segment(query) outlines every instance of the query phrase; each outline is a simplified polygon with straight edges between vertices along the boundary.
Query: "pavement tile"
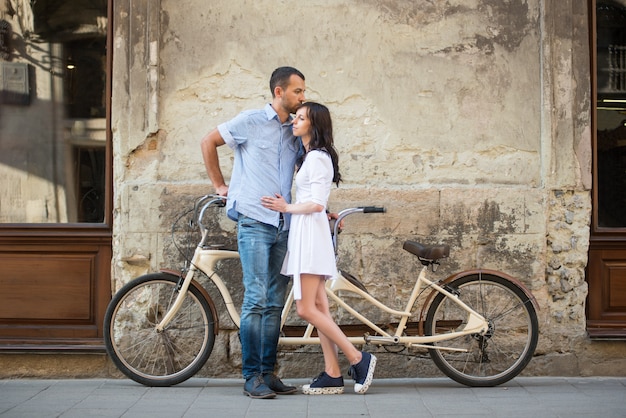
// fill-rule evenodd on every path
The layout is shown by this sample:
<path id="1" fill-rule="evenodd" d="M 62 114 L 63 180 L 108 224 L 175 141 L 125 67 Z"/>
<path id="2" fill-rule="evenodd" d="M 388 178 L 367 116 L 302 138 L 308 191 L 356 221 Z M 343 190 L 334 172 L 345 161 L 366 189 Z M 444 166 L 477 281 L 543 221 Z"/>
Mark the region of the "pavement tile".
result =
<path id="1" fill-rule="evenodd" d="M 185 417 L 242 418 L 311 418 L 354 417 L 387 418 L 391 416 L 430 417 L 528 417 L 537 418 L 599 416 L 606 418 L 626 418 L 625 396 L 626 392 L 626 378 L 584 377 L 520 377 L 504 385 L 491 388 L 469 388 L 445 378 L 395 379 L 376 379 L 366 395 L 355 394 L 351 383 L 346 385 L 346 394 L 330 396 L 283 395 L 271 400 L 250 399 L 242 394 L 242 379 L 193 379 L 171 388 L 149 388 L 126 379 L 44 380 L 28 379 L 0 380 L 0 418 L 70 418 L 74 417 L 167 418 Z M 308 379 L 293 379 L 288 382 L 300 386 L 308 382 Z"/>

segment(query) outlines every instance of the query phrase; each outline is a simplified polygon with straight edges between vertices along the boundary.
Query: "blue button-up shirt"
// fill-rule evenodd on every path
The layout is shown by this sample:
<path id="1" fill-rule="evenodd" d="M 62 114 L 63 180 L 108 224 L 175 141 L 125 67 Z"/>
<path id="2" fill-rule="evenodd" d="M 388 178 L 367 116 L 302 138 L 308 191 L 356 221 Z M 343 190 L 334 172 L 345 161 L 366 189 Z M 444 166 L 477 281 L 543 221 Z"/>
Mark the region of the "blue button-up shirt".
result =
<path id="1" fill-rule="evenodd" d="M 261 204 L 261 196 L 273 196 L 277 193 L 281 194 L 287 202 L 291 203 L 291 191 L 296 161 L 298 157 L 303 151 L 300 139 L 293 136 L 291 120 L 281 123 L 277 114 L 269 103 L 263 109 L 244 111 L 231 120 L 218 126 L 219 131 L 226 144 L 234 151 L 234 163 L 228 192 L 227 211 L 229 218 L 236 220 L 240 214 L 270 225 L 279 226 L 279 213 L 265 208 Z M 284 222 L 284 230 L 289 228 L 290 216 L 286 214 Z"/>

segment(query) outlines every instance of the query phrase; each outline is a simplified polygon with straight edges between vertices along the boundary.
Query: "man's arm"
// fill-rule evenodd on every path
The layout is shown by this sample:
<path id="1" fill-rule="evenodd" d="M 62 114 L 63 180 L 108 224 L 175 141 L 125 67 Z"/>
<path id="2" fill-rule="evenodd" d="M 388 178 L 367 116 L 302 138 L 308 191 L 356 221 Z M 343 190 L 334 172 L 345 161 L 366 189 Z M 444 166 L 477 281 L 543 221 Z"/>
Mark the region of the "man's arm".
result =
<path id="1" fill-rule="evenodd" d="M 212 129 L 201 141 L 201 149 L 204 162 L 207 173 L 218 195 L 223 196 L 228 196 L 228 187 L 225 183 L 221 169 L 220 169 L 218 152 L 217 148 L 225 144 L 224 140 L 217 129 Z"/>

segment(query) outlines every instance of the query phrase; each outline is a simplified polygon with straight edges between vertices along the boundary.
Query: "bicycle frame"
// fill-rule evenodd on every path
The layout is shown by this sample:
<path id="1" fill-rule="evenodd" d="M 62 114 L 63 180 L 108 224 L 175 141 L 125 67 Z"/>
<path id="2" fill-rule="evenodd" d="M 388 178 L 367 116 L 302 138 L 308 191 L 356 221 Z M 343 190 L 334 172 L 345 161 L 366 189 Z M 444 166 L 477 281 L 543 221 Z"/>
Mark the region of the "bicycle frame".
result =
<path id="1" fill-rule="evenodd" d="M 354 344 L 370 343 L 382 345 L 389 344 L 400 344 L 410 347 L 434 348 L 428 343 L 444 341 L 468 334 L 485 334 L 488 329 L 488 323 L 484 317 L 472 309 L 443 287 L 427 279 L 426 274 L 429 266 L 424 265 L 421 270 L 405 307 L 403 311 L 392 309 L 346 279 L 341 272 L 326 282 L 326 292 L 328 297 L 377 334 L 376 336 L 365 335 L 358 337 L 347 337 Z M 225 259 L 239 259 L 238 251 L 206 248 L 206 241 L 208 237 L 208 230 L 203 227 L 201 220 L 205 210 L 218 199 L 214 199 L 204 205 L 197 218 L 201 228 L 201 240 L 194 253 L 190 268 L 186 274 L 176 300 L 171 308 L 156 327 L 157 332 L 161 332 L 176 314 L 180 307 L 196 272 L 200 270 L 215 284 L 224 302 L 230 317 L 238 328 L 240 324 L 240 315 L 233 301 L 230 291 L 215 269 L 218 262 Z M 403 334 L 411 314 L 411 309 L 423 288 L 430 288 L 445 295 L 467 313 L 467 322 L 462 330 L 429 336 L 408 336 Z M 382 329 L 347 303 L 338 295 L 338 291 L 348 291 L 356 294 L 383 311 L 400 318 L 399 324 L 394 333 L 390 333 Z M 280 345 L 313 345 L 320 344 L 320 338 L 313 336 L 314 327 L 308 323 L 302 336 L 292 337 L 282 336 L 279 340 Z M 334 227 L 333 244 L 337 250 L 338 227 L 342 218 L 356 212 L 364 212 L 364 208 L 351 208 L 340 212 Z M 282 313 L 281 330 L 285 324 L 294 301 L 293 288 L 289 294 Z M 458 349 L 438 346 L 437 350 L 466 351 Z"/>
<path id="2" fill-rule="evenodd" d="M 425 344 L 442 341 L 469 334 L 484 334 L 488 328 L 488 324 L 484 317 L 476 312 L 444 288 L 426 278 L 427 266 L 423 266 L 409 298 L 404 311 L 399 311 L 391 308 L 374 297 L 351 283 L 341 273 L 326 283 L 326 292 L 328 297 L 373 331 L 380 335 L 373 336 L 367 335 L 359 337 L 347 337 L 354 344 L 361 344 L 368 343 L 384 345 L 389 344 L 400 344 L 410 347 L 434 348 Z M 412 314 L 411 309 L 424 286 L 429 287 L 447 296 L 452 300 L 468 314 L 467 322 L 463 330 L 432 336 L 408 336 L 403 334 L 407 323 Z M 338 295 L 338 291 L 347 291 L 357 294 L 371 304 L 383 311 L 400 318 L 400 321 L 394 333 L 390 333 L 382 329 L 356 310 Z M 314 327 L 309 323 L 303 335 L 298 337 L 281 337 L 279 343 L 285 345 L 320 344 L 320 338 L 312 336 Z M 293 303 L 293 292 L 291 290 L 283 311 L 283 319 L 281 326 L 285 324 L 286 318 Z M 456 349 L 448 348 L 455 351 Z"/>
<path id="3" fill-rule="evenodd" d="M 441 280 L 427 278 L 428 270 L 437 266 L 440 260 L 449 256 L 451 248 L 445 244 L 425 245 L 417 241 L 406 240 L 401 247 L 418 259 L 422 266 L 406 299 L 406 305 L 392 308 L 374 297 L 357 278 L 344 271 L 337 271 L 336 276 L 325 282 L 325 290 L 329 300 L 352 318 L 337 321 L 340 328 L 354 345 L 375 346 L 377 352 L 400 353 L 416 347 L 427 352 L 438 369 L 456 382 L 473 387 L 499 386 L 520 374 L 533 358 L 539 336 L 539 322 L 535 298 L 518 279 L 501 272 L 483 269 L 460 271 Z M 164 268 L 159 272 L 142 275 L 125 284 L 113 297 L 106 310 L 103 325 L 106 350 L 116 367 L 127 376 L 139 383 L 151 386 L 171 386 L 185 381 L 200 371 L 210 357 L 220 329 L 219 320 L 226 313 L 238 328 L 241 324 L 239 298 L 234 303 L 230 288 L 236 284 L 223 280 L 218 273 L 227 269 L 221 261 L 240 262 L 237 250 L 227 250 L 214 243 L 208 228 L 202 224 L 205 211 L 211 206 L 224 206 L 224 197 L 208 195 L 197 200 L 189 226 L 199 226 L 202 238 L 191 255 L 187 254 L 185 246 L 178 246 L 177 236 L 173 236 L 173 243 L 186 258 L 185 274 Z M 279 344 L 285 346 L 321 345 L 319 330 L 294 315 L 294 291 L 292 287 L 287 297 L 281 316 Z M 367 206 L 347 209 L 340 211 L 333 227 L 333 244 L 336 257 L 338 236 L 343 217 L 356 212 L 368 213 L 385 212 L 383 207 Z M 226 312 L 217 313 L 215 295 L 210 295 L 196 273 L 202 273 L 216 288 L 226 307 Z M 176 226 L 189 212 L 184 212 L 173 225 L 172 233 L 177 232 Z"/>

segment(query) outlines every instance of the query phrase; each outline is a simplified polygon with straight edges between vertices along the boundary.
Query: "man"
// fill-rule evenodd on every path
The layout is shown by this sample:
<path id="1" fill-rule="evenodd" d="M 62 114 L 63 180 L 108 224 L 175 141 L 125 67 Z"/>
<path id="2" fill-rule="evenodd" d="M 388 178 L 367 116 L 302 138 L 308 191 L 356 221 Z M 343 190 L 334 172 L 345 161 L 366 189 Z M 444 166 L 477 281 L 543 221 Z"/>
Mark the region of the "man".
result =
<path id="1" fill-rule="evenodd" d="M 277 192 L 291 202 L 291 190 L 296 161 L 303 151 L 301 141 L 292 134 L 291 116 L 305 100 L 305 76 L 294 67 L 280 67 L 273 72 L 269 82 L 273 101 L 262 109 L 245 111 L 233 119 L 220 125 L 205 136 L 201 143 L 202 154 L 208 175 L 218 195 L 228 196 L 227 213 L 230 218 L 238 222 L 238 247 L 243 271 L 244 299 L 242 305 L 240 328 L 240 339 L 242 346 L 242 372 L 245 379 L 244 394 L 254 398 L 272 398 L 279 394 L 296 393 L 297 387 L 285 385 L 274 373 L 281 318 L 289 279 L 280 273 L 287 246 L 290 216 L 264 208 L 261 204 L 261 196 L 274 196 Z M 226 143 L 234 152 L 234 162 L 230 185 L 226 185 L 220 168 L 217 148 Z"/>

